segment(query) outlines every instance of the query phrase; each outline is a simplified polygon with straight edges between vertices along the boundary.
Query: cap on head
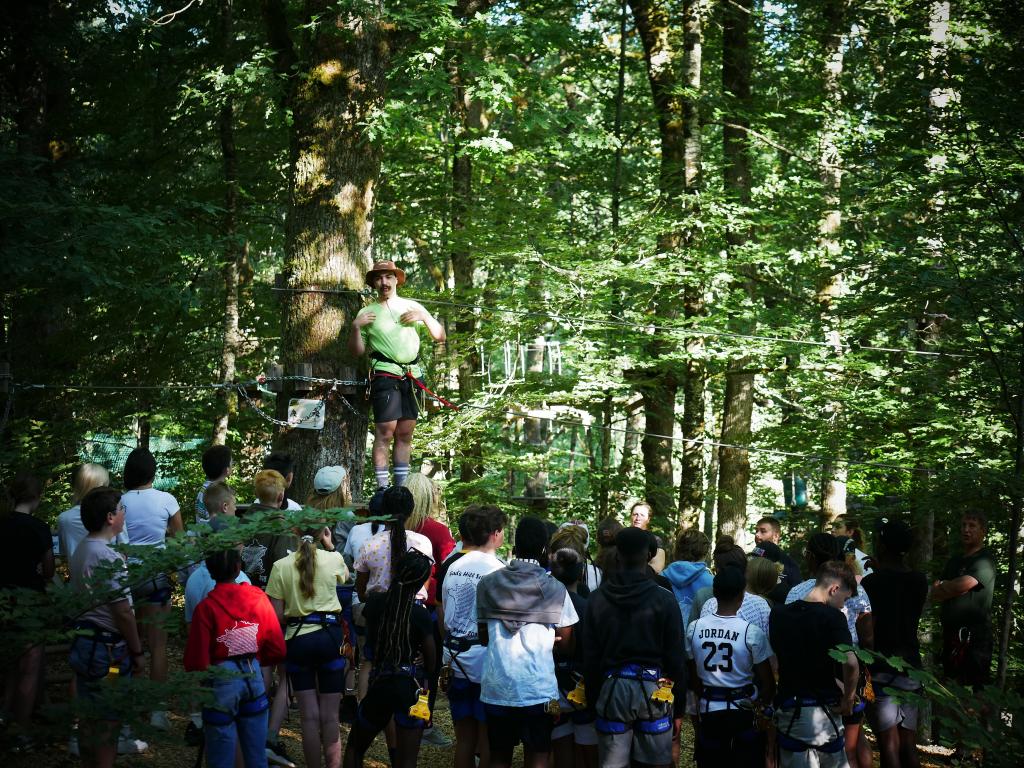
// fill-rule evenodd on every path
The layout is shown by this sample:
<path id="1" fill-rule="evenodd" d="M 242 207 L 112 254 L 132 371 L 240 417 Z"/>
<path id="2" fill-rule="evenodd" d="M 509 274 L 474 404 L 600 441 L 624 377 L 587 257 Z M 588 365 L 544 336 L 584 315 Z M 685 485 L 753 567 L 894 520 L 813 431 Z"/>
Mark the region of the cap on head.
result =
<path id="1" fill-rule="evenodd" d="M 781 562 L 782 558 L 782 550 L 774 542 L 768 541 L 763 541 L 750 552 L 751 556 L 761 557 L 775 563 Z"/>
<path id="2" fill-rule="evenodd" d="M 344 467 L 336 465 L 334 466 L 327 466 L 318 470 L 313 481 L 314 489 L 317 494 L 324 495 L 330 494 L 337 490 L 343 481 L 347 473 Z"/>
<path id="3" fill-rule="evenodd" d="M 892 554 L 901 555 L 909 552 L 912 545 L 912 533 L 910 528 L 903 520 L 882 518 L 876 530 L 879 541 L 883 543 L 885 549 Z"/>

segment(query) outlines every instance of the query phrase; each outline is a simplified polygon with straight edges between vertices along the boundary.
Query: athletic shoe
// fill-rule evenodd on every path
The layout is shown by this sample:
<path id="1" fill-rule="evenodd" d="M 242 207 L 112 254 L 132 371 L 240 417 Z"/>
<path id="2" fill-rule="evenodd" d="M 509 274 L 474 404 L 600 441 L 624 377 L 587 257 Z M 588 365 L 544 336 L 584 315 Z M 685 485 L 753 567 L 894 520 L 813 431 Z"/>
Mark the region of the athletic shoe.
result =
<path id="1" fill-rule="evenodd" d="M 153 711 L 151 714 L 150 723 L 151 727 L 161 731 L 165 731 L 170 730 L 171 725 L 166 711 Z"/>
<path id="2" fill-rule="evenodd" d="M 275 742 L 267 741 L 265 751 L 268 762 L 273 764 L 282 766 L 285 768 L 296 768 L 296 764 L 289 759 L 285 746 L 279 741 Z"/>
<path id="3" fill-rule="evenodd" d="M 73 733 L 69 738 L 67 748 L 68 754 L 75 757 L 79 757 L 80 755 L 79 745 L 77 733 Z"/>
<path id="4" fill-rule="evenodd" d="M 117 751 L 119 755 L 123 755 L 140 754 L 144 752 L 148 749 L 148 743 L 129 735 L 121 734 L 118 740 Z"/>
<path id="5" fill-rule="evenodd" d="M 424 730 L 421 738 L 421 742 L 441 747 L 451 746 L 453 742 L 450 738 L 436 727 L 431 727 Z"/>

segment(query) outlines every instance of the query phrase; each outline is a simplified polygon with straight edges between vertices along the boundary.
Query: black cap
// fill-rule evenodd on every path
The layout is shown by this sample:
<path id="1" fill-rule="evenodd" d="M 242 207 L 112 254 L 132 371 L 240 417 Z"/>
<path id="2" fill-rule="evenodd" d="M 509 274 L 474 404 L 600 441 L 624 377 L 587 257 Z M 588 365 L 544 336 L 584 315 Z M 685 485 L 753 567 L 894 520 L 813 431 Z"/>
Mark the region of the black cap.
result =
<path id="1" fill-rule="evenodd" d="M 894 554 L 905 554 L 910 551 L 912 544 L 912 533 L 910 528 L 903 520 L 882 518 L 876 529 L 878 537 L 888 551 Z"/>
<path id="2" fill-rule="evenodd" d="M 772 562 L 777 563 L 781 562 L 783 553 L 780 547 L 772 541 L 763 541 L 750 552 L 750 556 L 762 557 Z"/>

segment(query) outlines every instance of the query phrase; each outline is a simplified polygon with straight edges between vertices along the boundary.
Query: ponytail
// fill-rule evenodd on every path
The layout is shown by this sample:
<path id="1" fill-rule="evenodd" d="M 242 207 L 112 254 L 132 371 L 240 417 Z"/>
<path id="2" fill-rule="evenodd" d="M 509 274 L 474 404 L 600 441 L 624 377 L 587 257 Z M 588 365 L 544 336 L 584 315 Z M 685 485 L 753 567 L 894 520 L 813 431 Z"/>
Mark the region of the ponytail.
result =
<path id="1" fill-rule="evenodd" d="M 301 537 L 299 547 L 296 554 L 296 565 L 299 575 L 299 585 L 301 594 L 307 599 L 311 599 L 315 593 L 316 555 L 316 543 L 314 537 L 308 533 Z"/>

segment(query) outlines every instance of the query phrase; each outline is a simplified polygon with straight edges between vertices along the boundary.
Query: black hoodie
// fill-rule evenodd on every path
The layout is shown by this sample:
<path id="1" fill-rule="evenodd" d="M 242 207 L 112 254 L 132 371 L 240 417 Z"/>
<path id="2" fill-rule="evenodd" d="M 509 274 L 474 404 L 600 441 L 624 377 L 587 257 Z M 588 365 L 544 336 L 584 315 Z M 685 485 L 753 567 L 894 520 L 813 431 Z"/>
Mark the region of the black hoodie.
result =
<path id="1" fill-rule="evenodd" d="M 588 702 L 595 704 L 607 671 L 629 663 L 660 668 L 662 676 L 673 680 L 675 699 L 683 705 L 686 687 L 686 662 L 680 609 L 673 594 L 641 573 L 627 571 L 610 575 L 588 599 L 585 624 L 593 630 L 584 634 L 583 652 L 584 670 Z"/>

